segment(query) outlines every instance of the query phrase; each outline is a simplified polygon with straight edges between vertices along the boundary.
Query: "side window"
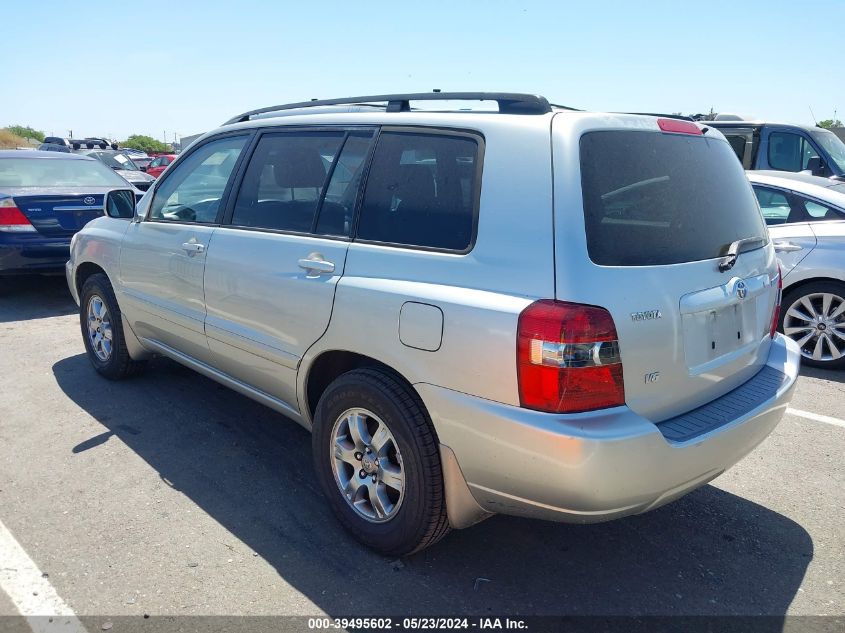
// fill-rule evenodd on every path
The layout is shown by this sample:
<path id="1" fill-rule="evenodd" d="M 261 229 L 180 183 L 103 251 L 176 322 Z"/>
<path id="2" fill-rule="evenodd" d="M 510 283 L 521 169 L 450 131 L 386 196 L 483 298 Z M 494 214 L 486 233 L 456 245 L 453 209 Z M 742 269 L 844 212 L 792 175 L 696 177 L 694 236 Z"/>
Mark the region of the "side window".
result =
<path id="1" fill-rule="evenodd" d="M 783 192 L 773 189 L 754 185 L 754 191 L 760 205 L 763 216 L 767 225 L 772 225 L 783 224 L 789 221 L 791 210 L 788 198 Z"/>
<path id="2" fill-rule="evenodd" d="M 798 172 L 807 168 L 810 159 L 819 155 L 807 139 L 797 134 L 782 132 L 772 132 L 769 136 L 768 156 L 770 165 L 773 169 L 794 172 Z"/>
<path id="3" fill-rule="evenodd" d="M 173 170 L 156 190 L 147 219 L 162 221 L 211 223 L 216 221 L 221 199 L 239 156 L 247 140 L 246 136 L 224 138 L 204 144 L 184 160 Z"/>
<path id="4" fill-rule="evenodd" d="M 257 146 L 246 171 L 236 201 L 231 223 L 237 226 L 304 232 L 311 232 L 317 208 L 321 198 L 329 170 L 339 152 L 345 133 L 339 132 L 299 132 L 268 134 L 262 137 Z"/>
<path id="5" fill-rule="evenodd" d="M 803 207 L 810 221 L 829 220 L 841 220 L 845 219 L 845 213 L 834 208 L 805 198 L 799 198 L 799 202 Z"/>
<path id="6" fill-rule="evenodd" d="M 149 166 L 152 167 L 158 167 L 161 163 L 161 159 L 159 158 L 155 158 L 150 164 Z"/>
<path id="7" fill-rule="evenodd" d="M 368 177 L 357 232 L 357 238 L 395 244 L 463 251 L 471 245 L 477 199 L 478 143 L 472 137 L 406 132 L 384 132 L 379 138 Z"/>
<path id="8" fill-rule="evenodd" d="M 367 132 L 349 134 L 334 168 L 319 214 L 316 233 L 327 235 L 349 236 L 362 174 L 372 141 L 372 134 Z"/>

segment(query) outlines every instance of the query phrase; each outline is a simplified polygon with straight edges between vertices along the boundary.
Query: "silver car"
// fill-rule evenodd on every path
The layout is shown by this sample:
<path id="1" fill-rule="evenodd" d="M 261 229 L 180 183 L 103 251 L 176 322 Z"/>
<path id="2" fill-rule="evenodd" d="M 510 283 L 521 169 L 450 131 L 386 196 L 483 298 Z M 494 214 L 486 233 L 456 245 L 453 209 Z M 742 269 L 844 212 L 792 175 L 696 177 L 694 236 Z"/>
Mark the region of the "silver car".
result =
<path id="1" fill-rule="evenodd" d="M 830 179 L 786 172 L 759 171 L 747 173 L 759 202 L 781 264 L 783 275 L 784 308 L 778 328 L 799 343 L 805 364 L 829 368 L 845 368 L 845 183 Z"/>
<path id="2" fill-rule="evenodd" d="M 571 522 L 596 522 L 643 512 L 671 501 L 717 477 L 760 443 L 776 427 L 792 395 L 801 356 L 796 342 L 776 333 L 780 280 L 776 257 L 751 187 L 724 136 L 687 121 L 649 116 L 574 112 L 529 94 L 441 93 L 360 97 L 275 106 L 242 114 L 192 144 L 143 197 L 135 212 L 110 195 L 107 217 L 90 222 L 74 241 L 66 279 L 80 307 L 81 337 L 94 368 L 107 378 L 121 379 L 139 370 L 151 355 L 164 355 L 280 412 L 313 432 L 313 471 L 339 521 L 361 542 L 388 555 L 408 554 L 496 513 Z M 481 102 L 489 111 L 451 110 L 440 100 Z"/>

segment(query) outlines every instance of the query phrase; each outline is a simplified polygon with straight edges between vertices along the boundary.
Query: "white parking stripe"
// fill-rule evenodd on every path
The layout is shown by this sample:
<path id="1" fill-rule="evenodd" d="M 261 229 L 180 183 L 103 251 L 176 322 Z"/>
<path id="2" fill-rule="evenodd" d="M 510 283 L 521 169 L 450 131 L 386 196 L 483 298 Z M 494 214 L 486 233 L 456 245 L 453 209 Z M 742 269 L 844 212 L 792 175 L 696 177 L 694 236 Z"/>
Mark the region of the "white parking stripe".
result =
<path id="1" fill-rule="evenodd" d="M 786 413 L 811 420 L 845 428 L 845 420 L 840 419 L 833 417 L 817 414 L 801 410 L 794 409 L 790 407 L 791 408 L 787 408 Z"/>
<path id="2" fill-rule="evenodd" d="M 59 631 L 70 633 L 88 633 L 84 627 L 67 604 L 61 599 L 51 584 L 0 520 L 0 587 L 9 597 L 21 615 L 25 616 L 31 629 L 37 633 Z M 49 618 L 43 616 L 52 616 L 52 623 Z"/>

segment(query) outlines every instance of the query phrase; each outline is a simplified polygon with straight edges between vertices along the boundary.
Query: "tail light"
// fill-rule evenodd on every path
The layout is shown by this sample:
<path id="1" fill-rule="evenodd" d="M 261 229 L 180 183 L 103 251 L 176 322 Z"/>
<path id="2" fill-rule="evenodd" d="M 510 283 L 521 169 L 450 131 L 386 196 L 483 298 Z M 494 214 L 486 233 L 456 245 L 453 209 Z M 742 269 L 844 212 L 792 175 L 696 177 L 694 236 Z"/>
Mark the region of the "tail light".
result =
<path id="1" fill-rule="evenodd" d="M 624 386 L 617 334 L 613 320 L 608 311 L 599 307 L 548 300 L 540 300 L 527 307 L 520 315 L 518 323 L 517 370 L 521 406 L 546 412 L 573 413 L 624 405 Z"/>
<path id="2" fill-rule="evenodd" d="M 660 129 L 664 132 L 697 135 L 702 135 L 703 133 L 700 127 L 690 121 L 682 120 L 678 119 L 658 118 L 657 123 Z"/>
<path id="3" fill-rule="evenodd" d="M 17 206 L 12 198 L 7 198 L 0 201 L 0 231 L 9 232 L 36 232 L 35 228 Z"/>
<path id="4" fill-rule="evenodd" d="M 782 273 L 780 265 L 778 265 L 777 280 L 777 295 L 773 313 L 773 317 L 770 329 L 770 337 L 774 338 L 778 326 L 781 307 L 782 293 Z"/>

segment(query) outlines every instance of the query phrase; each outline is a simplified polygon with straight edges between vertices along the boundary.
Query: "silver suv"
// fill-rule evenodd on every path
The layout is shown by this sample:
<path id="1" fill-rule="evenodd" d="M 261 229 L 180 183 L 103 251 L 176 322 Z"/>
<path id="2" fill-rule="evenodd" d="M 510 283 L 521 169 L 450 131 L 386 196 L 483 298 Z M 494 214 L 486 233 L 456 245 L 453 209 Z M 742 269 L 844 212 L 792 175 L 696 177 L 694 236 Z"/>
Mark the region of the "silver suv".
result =
<path id="1" fill-rule="evenodd" d="M 363 543 L 388 555 L 408 554 L 495 513 L 573 522 L 594 522 L 640 513 L 671 501 L 718 476 L 759 444 L 781 419 L 795 384 L 801 354 L 794 342 L 776 333 L 780 297 L 778 265 L 754 194 L 728 143 L 719 132 L 687 121 L 649 116 L 578 112 L 550 105 L 542 96 L 492 93 L 444 93 L 349 98 L 264 108 L 238 116 L 191 145 L 132 210 L 131 198 L 119 190 L 108 197 L 107 216 L 90 222 L 74 239 L 66 279 L 79 306 L 82 337 L 93 367 L 107 378 L 121 379 L 139 370 L 151 355 L 164 355 L 282 413 L 312 431 L 314 470 L 339 521 Z M 444 100 L 482 100 L 492 111 L 432 110 Z"/>

